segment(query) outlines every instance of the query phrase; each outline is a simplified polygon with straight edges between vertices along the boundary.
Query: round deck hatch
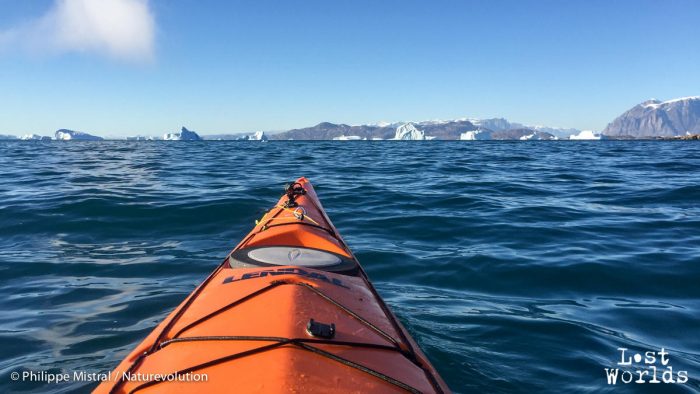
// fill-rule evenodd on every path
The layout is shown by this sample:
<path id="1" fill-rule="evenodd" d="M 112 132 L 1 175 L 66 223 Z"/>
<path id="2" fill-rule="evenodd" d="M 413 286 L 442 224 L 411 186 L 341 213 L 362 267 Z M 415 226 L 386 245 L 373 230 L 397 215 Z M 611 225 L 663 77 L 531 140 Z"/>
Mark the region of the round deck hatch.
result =
<path id="1" fill-rule="evenodd" d="M 307 267 L 326 267 L 338 265 L 342 262 L 340 258 L 334 254 L 319 250 L 300 247 L 275 246 L 263 247 L 250 250 L 247 254 L 249 258 L 262 263 L 274 265 L 291 265 Z"/>

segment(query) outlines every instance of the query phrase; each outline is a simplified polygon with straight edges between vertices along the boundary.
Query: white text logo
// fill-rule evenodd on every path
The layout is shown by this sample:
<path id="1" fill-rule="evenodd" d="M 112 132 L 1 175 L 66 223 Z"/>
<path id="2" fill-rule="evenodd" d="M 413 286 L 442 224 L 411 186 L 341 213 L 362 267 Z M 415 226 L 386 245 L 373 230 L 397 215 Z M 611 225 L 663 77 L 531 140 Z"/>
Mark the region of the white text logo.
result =
<path id="1" fill-rule="evenodd" d="M 659 351 L 647 351 L 642 354 L 641 352 L 632 354 L 628 352 L 628 348 L 618 348 L 621 357 L 614 368 L 605 368 L 608 385 L 636 383 L 638 384 L 651 383 L 672 383 L 683 384 L 688 381 L 688 375 L 687 371 L 675 371 L 670 363 L 669 353 L 663 348 Z"/>

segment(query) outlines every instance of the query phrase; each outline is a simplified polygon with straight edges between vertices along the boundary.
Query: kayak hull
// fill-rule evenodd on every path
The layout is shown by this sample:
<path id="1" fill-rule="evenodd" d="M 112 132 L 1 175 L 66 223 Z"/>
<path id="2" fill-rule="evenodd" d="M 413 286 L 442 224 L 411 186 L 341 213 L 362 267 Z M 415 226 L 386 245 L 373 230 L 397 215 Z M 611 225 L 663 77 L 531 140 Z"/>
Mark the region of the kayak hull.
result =
<path id="1" fill-rule="evenodd" d="M 212 274 L 162 322 L 152 332 L 112 373 L 110 381 L 103 382 L 97 389 L 98 393 L 121 392 L 339 392 L 450 392 L 428 360 L 377 294 L 361 267 L 328 219 L 308 180 L 301 178 L 296 182 L 304 193 L 292 198 L 285 197 L 261 219 L 253 230 Z"/>

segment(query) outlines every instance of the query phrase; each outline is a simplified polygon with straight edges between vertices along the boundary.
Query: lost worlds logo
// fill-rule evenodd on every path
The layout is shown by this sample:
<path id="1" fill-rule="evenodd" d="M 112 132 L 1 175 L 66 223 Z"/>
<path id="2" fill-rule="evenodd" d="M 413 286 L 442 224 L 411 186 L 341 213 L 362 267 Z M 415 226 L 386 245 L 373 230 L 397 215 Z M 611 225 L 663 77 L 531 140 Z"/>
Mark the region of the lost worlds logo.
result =
<path id="1" fill-rule="evenodd" d="M 683 384 L 688 381 L 688 372 L 684 370 L 674 371 L 673 367 L 670 362 L 670 354 L 663 348 L 659 351 L 647 351 L 643 353 L 639 353 L 629 354 L 627 348 L 617 348 L 620 353 L 620 359 L 613 368 L 605 368 L 605 372 L 608 385 L 625 384 L 635 383 L 640 384 L 650 383 Z"/>

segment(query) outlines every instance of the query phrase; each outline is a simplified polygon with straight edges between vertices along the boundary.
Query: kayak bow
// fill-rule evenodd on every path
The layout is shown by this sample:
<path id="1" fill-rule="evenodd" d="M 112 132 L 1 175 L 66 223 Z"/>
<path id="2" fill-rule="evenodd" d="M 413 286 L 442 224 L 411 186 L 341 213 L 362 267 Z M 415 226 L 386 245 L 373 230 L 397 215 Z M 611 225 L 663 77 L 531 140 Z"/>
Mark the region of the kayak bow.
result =
<path id="1" fill-rule="evenodd" d="M 128 355 L 95 391 L 101 393 L 166 392 L 382 392 L 444 393 L 450 391 L 429 361 L 377 293 L 366 274 L 325 213 L 310 182 L 303 177 L 286 187 L 286 193 L 206 280 L 196 289 Z"/>

